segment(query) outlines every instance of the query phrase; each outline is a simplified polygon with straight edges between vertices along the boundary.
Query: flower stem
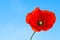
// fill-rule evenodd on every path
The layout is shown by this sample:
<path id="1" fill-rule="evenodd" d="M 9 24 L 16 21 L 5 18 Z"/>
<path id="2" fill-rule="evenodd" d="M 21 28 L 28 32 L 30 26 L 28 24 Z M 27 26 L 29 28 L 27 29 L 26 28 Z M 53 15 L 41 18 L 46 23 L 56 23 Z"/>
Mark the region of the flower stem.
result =
<path id="1" fill-rule="evenodd" d="M 36 32 L 34 31 L 31 37 L 30 36 L 30 40 L 32 40 L 32 38 Z"/>

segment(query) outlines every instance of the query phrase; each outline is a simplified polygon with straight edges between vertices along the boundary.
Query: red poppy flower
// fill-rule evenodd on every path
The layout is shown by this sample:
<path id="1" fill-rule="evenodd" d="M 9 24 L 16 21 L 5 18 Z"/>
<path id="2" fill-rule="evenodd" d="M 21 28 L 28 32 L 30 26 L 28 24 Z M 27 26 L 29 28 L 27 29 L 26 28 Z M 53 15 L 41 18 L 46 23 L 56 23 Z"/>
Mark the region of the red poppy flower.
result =
<path id="1" fill-rule="evenodd" d="M 52 27 L 55 22 L 56 18 L 54 13 L 47 10 L 41 10 L 37 7 L 36 9 L 31 12 L 27 14 L 26 18 L 26 22 L 31 26 L 32 30 L 36 31 L 37 32 L 41 31 L 41 30 L 45 31 L 51 29 L 49 28 L 53 28 Z"/>

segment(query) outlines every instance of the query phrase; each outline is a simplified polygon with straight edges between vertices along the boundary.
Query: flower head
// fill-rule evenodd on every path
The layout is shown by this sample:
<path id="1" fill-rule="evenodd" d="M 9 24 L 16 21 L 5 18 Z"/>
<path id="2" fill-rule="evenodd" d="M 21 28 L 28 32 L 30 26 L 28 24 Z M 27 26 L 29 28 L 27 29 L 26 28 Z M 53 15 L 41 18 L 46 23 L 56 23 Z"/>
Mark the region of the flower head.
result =
<path id="1" fill-rule="evenodd" d="M 26 22 L 31 26 L 32 30 L 33 30 L 37 32 L 41 31 L 42 29 L 44 31 L 48 30 L 53 27 L 53 25 L 55 22 L 56 21 L 56 17 L 54 13 L 47 10 L 41 10 L 37 7 L 36 9 L 31 12 L 27 14 L 26 18 Z"/>

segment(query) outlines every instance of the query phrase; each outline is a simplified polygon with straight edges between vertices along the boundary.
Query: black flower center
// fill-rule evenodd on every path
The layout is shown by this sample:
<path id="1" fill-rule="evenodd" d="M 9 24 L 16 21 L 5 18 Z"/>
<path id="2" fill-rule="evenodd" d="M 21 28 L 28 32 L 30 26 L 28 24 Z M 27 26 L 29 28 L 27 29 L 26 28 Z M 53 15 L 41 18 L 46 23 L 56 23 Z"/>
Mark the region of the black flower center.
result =
<path id="1" fill-rule="evenodd" d="M 44 25 L 44 21 L 43 20 L 39 20 L 38 23 L 39 26 L 43 26 Z"/>

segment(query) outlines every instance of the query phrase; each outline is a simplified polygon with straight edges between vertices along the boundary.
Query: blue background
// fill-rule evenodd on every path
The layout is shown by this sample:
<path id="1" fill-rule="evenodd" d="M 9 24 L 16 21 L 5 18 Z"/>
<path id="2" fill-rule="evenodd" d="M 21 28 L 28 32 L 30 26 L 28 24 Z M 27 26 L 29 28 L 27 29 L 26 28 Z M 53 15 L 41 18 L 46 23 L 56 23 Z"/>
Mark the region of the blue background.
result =
<path id="1" fill-rule="evenodd" d="M 56 22 L 53 27 L 53 28 L 45 32 L 46 31 L 42 31 L 35 34 L 32 40 L 60 40 L 60 0 L 0 0 L 0 40 L 29 40 L 31 35 L 32 35 L 33 31 L 29 25 L 25 22 L 26 15 L 27 13 L 32 11 L 33 10 L 37 7 L 38 7 L 43 10 L 47 10 L 55 12 L 56 16 Z"/>

